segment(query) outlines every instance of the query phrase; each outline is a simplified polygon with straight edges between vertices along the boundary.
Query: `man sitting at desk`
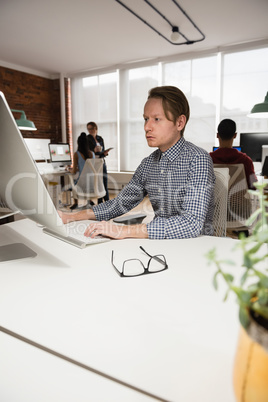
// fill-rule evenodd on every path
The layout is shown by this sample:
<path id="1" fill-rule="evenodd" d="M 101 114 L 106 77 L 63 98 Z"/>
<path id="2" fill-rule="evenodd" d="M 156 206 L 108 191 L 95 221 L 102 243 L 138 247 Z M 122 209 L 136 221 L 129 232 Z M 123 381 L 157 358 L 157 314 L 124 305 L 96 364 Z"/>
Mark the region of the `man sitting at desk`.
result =
<path id="1" fill-rule="evenodd" d="M 219 123 L 217 133 L 217 137 L 219 140 L 219 148 L 216 150 L 210 153 L 214 164 L 243 164 L 245 169 L 245 173 L 249 189 L 256 189 L 253 185 L 254 182 L 257 182 L 257 178 L 255 174 L 254 167 L 253 163 L 250 157 L 236 149 L 232 148 L 233 142 L 237 135 L 236 128 L 236 124 L 233 120 L 229 119 L 224 119 Z"/>
<path id="2" fill-rule="evenodd" d="M 131 180 L 123 189 L 116 198 L 95 206 L 91 209 L 70 213 L 64 213 L 59 211 L 64 223 L 75 220 L 91 219 L 99 221 L 89 224 L 84 235 L 93 237 L 101 235 L 116 239 L 133 238 L 167 239 L 196 237 L 202 234 L 213 235 L 212 221 L 213 217 L 214 191 L 215 178 L 212 161 L 208 153 L 204 150 L 185 140 L 183 133 L 190 114 L 189 105 L 185 96 L 178 88 L 171 86 L 164 86 L 151 89 L 144 110 L 144 126 L 146 138 L 149 147 L 158 147 L 155 151 L 141 162 Z M 155 214 L 154 219 L 147 224 L 129 225 L 117 225 L 109 220 L 126 213 L 138 205 L 148 194 Z"/>

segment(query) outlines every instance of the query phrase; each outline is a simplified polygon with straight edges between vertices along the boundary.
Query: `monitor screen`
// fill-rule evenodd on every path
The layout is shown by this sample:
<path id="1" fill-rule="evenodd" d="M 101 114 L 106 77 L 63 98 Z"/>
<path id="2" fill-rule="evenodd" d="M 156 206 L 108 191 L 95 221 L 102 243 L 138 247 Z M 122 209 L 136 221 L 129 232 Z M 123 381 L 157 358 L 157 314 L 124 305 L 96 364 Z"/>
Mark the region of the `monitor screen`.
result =
<path id="1" fill-rule="evenodd" d="M 246 153 L 252 160 L 254 162 L 261 162 L 262 160 L 262 145 L 268 145 L 268 133 L 241 133 L 240 136 L 240 144 L 242 152 Z"/>
<path id="2" fill-rule="evenodd" d="M 239 151 L 241 151 L 241 147 L 239 146 L 234 146 L 231 148 L 236 149 Z M 219 147 L 213 146 L 213 151 L 217 150 Z"/>
<path id="3" fill-rule="evenodd" d="M 67 235 L 65 226 L 59 216 L 36 165 L 18 127 L 2 92 L 0 92 L 0 169 L 1 173 L 0 188 L 0 198 L 10 210 L 19 212 L 32 220 L 45 227 L 52 229 L 62 235 Z"/>
<path id="4" fill-rule="evenodd" d="M 32 156 L 35 161 L 48 161 L 50 158 L 49 150 L 48 145 L 50 143 L 50 139 L 27 138 L 26 138 L 24 138 L 24 140 Z"/>
<path id="5" fill-rule="evenodd" d="M 71 158 L 70 147 L 68 143 L 62 143 L 52 144 L 50 143 L 49 145 L 50 159 L 52 163 L 69 164 L 71 163 Z"/>

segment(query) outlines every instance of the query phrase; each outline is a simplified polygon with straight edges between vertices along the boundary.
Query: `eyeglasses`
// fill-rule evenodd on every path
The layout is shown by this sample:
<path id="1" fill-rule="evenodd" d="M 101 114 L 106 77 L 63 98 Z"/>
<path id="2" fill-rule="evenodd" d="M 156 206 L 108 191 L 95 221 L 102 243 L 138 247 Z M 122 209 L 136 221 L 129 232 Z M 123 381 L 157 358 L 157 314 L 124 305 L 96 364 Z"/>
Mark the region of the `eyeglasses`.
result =
<path id="1" fill-rule="evenodd" d="M 146 268 L 142 261 L 138 259 L 128 259 L 123 262 L 122 272 L 121 273 L 114 264 L 114 251 L 112 251 L 111 262 L 115 270 L 120 277 L 132 277 L 161 272 L 168 268 L 164 255 L 158 255 L 152 256 L 140 245 L 140 249 L 150 257 Z"/>

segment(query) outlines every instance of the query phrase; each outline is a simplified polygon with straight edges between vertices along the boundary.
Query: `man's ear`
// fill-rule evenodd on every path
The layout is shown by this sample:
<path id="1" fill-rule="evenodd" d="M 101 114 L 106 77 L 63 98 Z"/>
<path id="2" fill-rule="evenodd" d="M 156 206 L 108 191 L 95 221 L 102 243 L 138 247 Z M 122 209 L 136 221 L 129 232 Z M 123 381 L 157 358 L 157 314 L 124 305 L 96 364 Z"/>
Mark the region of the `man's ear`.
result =
<path id="1" fill-rule="evenodd" d="M 217 132 L 217 138 L 219 138 L 219 134 Z"/>
<path id="2" fill-rule="evenodd" d="M 186 121 L 186 116 L 184 115 L 180 115 L 177 119 L 176 124 L 177 130 L 180 131 L 185 127 Z"/>
<path id="3" fill-rule="evenodd" d="M 233 137 L 234 138 L 238 137 L 237 136 L 237 132 L 236 132 Z"/>

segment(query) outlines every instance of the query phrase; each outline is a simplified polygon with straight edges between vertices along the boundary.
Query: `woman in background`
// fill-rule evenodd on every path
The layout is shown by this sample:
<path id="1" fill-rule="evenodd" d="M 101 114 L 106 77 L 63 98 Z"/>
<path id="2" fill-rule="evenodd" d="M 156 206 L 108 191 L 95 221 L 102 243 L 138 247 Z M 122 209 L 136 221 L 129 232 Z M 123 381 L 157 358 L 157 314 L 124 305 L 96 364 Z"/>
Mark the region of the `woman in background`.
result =
<path id="1" fill-rule="evenodd" d="M 111 148 L 105 150 L 104 141 L 102 137 L 98 135 L 97 136 L 98 131 L 98 127 L 96 123 L 94 122 L 91 122 L 87 123 L 87 129 L 89 133 L 87 137 L 90 150 L 96 154 L 96 157 L 103 158 L 107 156 Z M 102 203 L 104 201 L 109 201 L 108 182 L 107 166 L 105 160 L 106 159 L 104 159 L 103 170 L 103 182 L 106 193 L 104 197 L 99 199 L 98 200 L 98 204 Z"/>
<path id="2" fill-rule="evenodd" d="M 75 184 L 76 184 L 84 167 L 84 166 L 86 159 L 91 158 L 95 158 L 94 152 L 92 152 L 89 148 L 86 132 L 82 132 L 78 138 L 77 141 L 77 146 L 78 144 L 77 150 L 74 154 L 74 160 L 72 169 L 68 171 L 73 174 L 79 173 L 77 179 L 76 177 Z M 78 200 L 74 198 L 74 204 L 69 208 L 72 210 L 77 208 L 78 206 Z"/>

